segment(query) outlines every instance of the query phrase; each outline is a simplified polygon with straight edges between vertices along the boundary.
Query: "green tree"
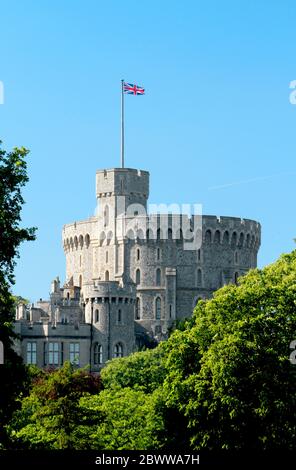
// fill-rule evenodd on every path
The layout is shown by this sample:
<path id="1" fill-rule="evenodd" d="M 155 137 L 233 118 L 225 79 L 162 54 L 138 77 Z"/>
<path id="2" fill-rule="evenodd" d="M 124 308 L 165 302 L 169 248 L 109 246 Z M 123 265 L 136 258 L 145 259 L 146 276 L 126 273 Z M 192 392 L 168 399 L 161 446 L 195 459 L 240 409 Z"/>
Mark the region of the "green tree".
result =
<path id="1" fill-rule="evenodd" d="M 0 339 L 4 346 L 4 355 L 5 361 L 4 365 L 0 365 L 0 443 L 5 442 L 4 426 L 9 419 L 15 407 L 17 396 L 22 392 L 26 379 L 26 372 L 21 360 L 16 354 L 12 347 L 13 337 L 12 323 L 14 318 L 15 306 L 14 300 L 10 290 L 14 280 L 14 270 L 19 247 L 22 242 L 35 239 L 35 228 L 21 228 L 21 211 L 24 201 L 21 193 L 22 187 L 28 182 L 26 159 L 28 152 L 25 148 L 15 148 L 10 153 L 2 149 L 0 140 Z"/>
<path id="2" fill-rule="evenodd" d="M 21 409 L 16 411 L 8 428 L 11 440 L 16 448 L 43 449 L 63 449 L 80 448 L 82 443 L 77 441 L 75 435 L 77 427 L 81 424 L 87 424 L 92 421 L 92 417 L 84 410 L 79 406 L 79 401 L 82 396 L 99 393 L 100 385 L 100 378 L 82 369 L 75 370 L 70 363 L 66 362 L 63 367 L 57 370 L 39 372 L 35 369 L 32 369 L 33 382 L 30 394 L 22 400 Z"/>
<path id="3" fill-rule="evenodd" d="M 160 344 L 157 348 L 134 353 L 127 357 L 118 359 L 114 359 L 107 364 L 105 368 L 102 369 L 101 374 L 103 384 L 105 388 L 111 389 L 115 389 L 127 387 L 133 388 L 145 391 L 147 393 L 151 393 L 163 383 L 166 373 L 165 364 L 163 358 L 164 354 L 162 345 Z"/>
<path id="4" fill-rule="evenodd" d="M 177 330 L 166 343 L 168 372 L 164 384 L 167 399 L 166 403 L 169 408 L 178 410 L 186 417 L 189 433 L 189 445 L 196 449 L 256 449 L 295 448 L 296 428 L 296 397 L 295 392 L 296 370 L 289 360 L 290 351 L 289 346 L 291 341 L 296 338 L 296 250 L 290 254 L 282 256 L 277 262 L 261 270 L 253 270 L 240 279 L 238 286 L 227 286 L 217 291 L 212 300 L 199 303 L 195 311 L 192 326 L 183 332 Z"/>

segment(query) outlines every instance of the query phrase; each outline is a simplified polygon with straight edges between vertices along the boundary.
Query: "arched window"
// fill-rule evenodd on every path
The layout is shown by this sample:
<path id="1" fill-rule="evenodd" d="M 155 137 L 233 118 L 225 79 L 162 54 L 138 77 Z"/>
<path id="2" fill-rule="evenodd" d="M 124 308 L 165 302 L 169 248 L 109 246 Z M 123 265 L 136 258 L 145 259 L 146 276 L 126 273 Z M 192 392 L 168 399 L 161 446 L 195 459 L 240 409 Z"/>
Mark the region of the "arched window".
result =
<path id="1" fill-rule="evenodd" d="M 120 308 L 117 313 L 117 323 L 120 324 L 122 323 L 122 312 Z"/>
<path id="2" fill-rule="evenodd" d="M 156 286 L 160 286 L 161 284 L 161 269 L 159 268 L 157 268 L 156 273 Z"/>
<path id="3" fill-rule="evenodd" d="M 141 282 L 141 274 L 140 269 L 137 269 L 136 272 L 136 283 L 138 286 Z"/>
<path id="4" fill-rule="evenodd" d="M 135 315 L 135 319 L 138 320 L 141 318 L 140 311 L 140 298 L 137 298 L 136 300 Z"/>
<path id="5" fill-rule="evenodd" d="M 109 281 L 109 272 L 108 269 L 105 273 L 105 281 Z"/>
<path id="6" fill-rule="evenodd" d="M 244 241 L 244 234 L 242 231 L 240 234 L 239 240 L 239 244 L 238 242 L 239 247 L 243 247 Z"/>
<path id="7" fill-rule="evenodd" d="M 205 233 L 205 242 L 207 243 L 211 243 L 212 239 L 212 235 L 211 230 L 207 230 Z"/>
<path id="8" fill-rule="evenodd" d="M 233 232 L 231 240 L 231 244 L 232 246 L 236 246 L 237 244 L 237 233 L 235 232 Z"/>
<path id="9" fill-rule="evenodd" d="M 89 234 L 86 234 L 85 239 L 86 248 L 88 248 L 90 243 L 90 238 Z"/>
<path id="10" fill-rule="evenodd" d="M 197 285 L 200 286 L 202 285 L 202 271 L 203 270 L 199 269 L 197 271 Z"/>
<path id="11" fill-rule="evenodd" d="M 100 316 L 99 311 L 97 308 L 95 311 L 95 322 L 98 323 L 100 322 Z"/>
<path id="12" fill-rule="evenodd" d="M 95 343 L 94 348 L 94 364 L 97 365 L 102 364 L 103 360 L 103 356 L 102 345 Z"/>
<path id="13" fill-rule="evenodd" d="M 229 232 L 227 231 L 225 231 L 223 237 L 223 243 L 224 245 L 229 244 Z"/>
<path id="14" fill-rule="evenodd" d="M 121 343 L 116 343 L 118 344 L 115 344 L 113 353 L 113 357 L 115 358 L 119 358 L 123 357 L 123 347 Z"/>
<path id="15" fill-rule="evenodd" d="M 155 318 L 159 320 L 161 319 L 161 299 L 158 297 L 155 302 Z"/>
<path id="16" fill-rule="evenodd" d="M 138 262 L 140 259 L 140 249 L 138 247 L 136 254 L 136 258 Z"/>
<path id="17" fill-rule="evenodd" d="M 250 235 L 248 232 L 246 239 L 246 246 L 249 247 L 250 245 Z"/>
<path id="18" fill-rule="evenodd" d="M 221 238 L 221 234 L 219 230 L 216 230 L 214 237 L 214 243 L 220 244 Z"/>

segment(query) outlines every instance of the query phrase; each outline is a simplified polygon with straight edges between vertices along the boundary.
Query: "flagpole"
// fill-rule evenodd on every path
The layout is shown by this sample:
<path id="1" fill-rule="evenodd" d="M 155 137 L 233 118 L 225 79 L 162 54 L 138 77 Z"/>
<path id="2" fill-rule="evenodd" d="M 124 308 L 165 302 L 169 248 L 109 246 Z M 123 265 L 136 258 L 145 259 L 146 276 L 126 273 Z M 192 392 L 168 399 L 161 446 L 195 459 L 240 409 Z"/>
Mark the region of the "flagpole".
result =
<path id="1" fill-rule="evenodd" d="M 121 167 L 124 168 L 124 91 L 123 93 L 124 87 L 124 80 L 121 80 Z"/>

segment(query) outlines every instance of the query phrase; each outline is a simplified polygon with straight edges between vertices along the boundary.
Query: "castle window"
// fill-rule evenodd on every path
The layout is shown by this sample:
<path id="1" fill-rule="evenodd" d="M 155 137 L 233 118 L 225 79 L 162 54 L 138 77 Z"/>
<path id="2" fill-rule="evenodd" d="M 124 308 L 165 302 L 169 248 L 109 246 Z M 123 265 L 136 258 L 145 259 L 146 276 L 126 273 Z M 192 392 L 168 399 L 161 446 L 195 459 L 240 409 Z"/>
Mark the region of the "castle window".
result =
<path id="1" fill-rule="evenodd" d="M 96 309 L 95 312 L 95 322 L 98 323 L 100 322 L 100 313 L 98 309 Z"/>
<path id="2" fill-rule="evenodd" d="M 220 244 L 221 239 L 221 235 L 219 230 L 216 230 L 214 238 L 214 242 L 218 244 Z"/>
<path id="3" fill-rule="evenodd" d="M 59 365 L 59 343 L 55 342 L 49 342 L 48 345 L 48 364 L 51 365 Z"/>
<path id="4" fill-rule="evenodd" d="M 198 269 L 197 272 L 197 285 L 200 286 L 202 285 L 202 273 L 201 269 Z"/>
<path id="5" fill-rule="evenodd" d="M 161 284 L 161 270 L 159 267 L 156 271 L 156 286 L 160 286 Z"/>
<path id="6" fill-rule="evenodd" d="M 197 254 L 198 258 L 198 261 L 201 261 L 201 251 L 202 250 L 198 249 L 198 256 Z"/>
<path id="7" fill-rule="evenodd" d="M 168 230 L 168 239 L 171 240 L 172 240 L 172 230 L 170 227 Z"/>
<path id="8" fill-rule="evenodd" d="M 234 280 L 235 284 L 238 284 L 238 279 L 239 275 L 238 272 L 235 272 L 234 276 Z"/>
<path id="9" fill-rule="evenodd" d="M 140 269 L 137 269 L 136 272 L 136 284 L 139 285 L 141 281 L 141 274 Z"/>
<path id="10" fill-rule="evenodd" d="M 106 251 L 105 258 L 106 263 L 108 263 L 108 251 Z"/>
<path id="11" fill-rule="evenodd" d="M 161 233 L 160 227 L 158 230 L 157 228 L 157 240 L 160 240 L 162 238 Z"/>
<path id="12" fill-rule="evenodd" d="M 137 256 L 137 261 L 141 260 L 140 259 L 140 249 L 137 249 L 137 253 L 136 258 Z"/>
<path id="13" fill-rule="evenodd" d="M 170 303 L 169 308 L 169 317 L 171 320 L 172 316 L 172 306 Z"/>
<path id="14" fill-rule="evenodd" d="M 233 232 L 231 240 L 231 244 L 232 246 L 236 246 L 237 244 L 237 233 L 235 232 Z"/>
<path id="15" fill-rule="evenodd" d="M 105 227 L 109 225 L 109 208 L 107 204 L 104 209 L 104 225 Z"/>
<path id="16" fill-rule="evenodd" d="M 235 262 L 237 265 L 238 261 L 238 253 L 236 250 L 235 255 Z"/>
<path id="17" fill-rule="evenodd" d="M 225 231 L 223 237 L 223 243 L 224 245 L 229 244 L 229 232 L 227 231 Z"/>
<path id="18" fill-rule="evenodd" d="M 250 235 L 248 232 L 246 239 L 246 246 L 249 247 L 250 245 Z"/>
<path id="19" fill-rule="evenodd" d="M 95 343 L 94 348 L 94 364 L 97 365 L 102 364 L 103 360 L 103 356 L 102 345 Z"/>
<path id="20" fill-rule="evenodd" d="M 90 243 L 90 237 L 88 233 L 85 237 L 86 248 L 88 248 Z"/>
<path id="21" fill-rule="evenodd" d="M 160 248 L 157 248 L 157 260 L 160 260 Z"/>
<path id="22" fill-rule="evenodd" d="M 158 320 L 162 319 L 161 318 L 161 299 L 158 297 L 155 302 L 155 318 Z"/>
<path id="23" fill-rule="evenodd" d="M 244 233 L 241 232 L 240 235 L 239 240 L 239 244 L 238 242 L 239 247 L 242 247 L 244 243 Z"/>
<path id="24" fill-rule="evenodd" d="M 78 343 L 70 343 L 69 350 L 69 357 L 71 364 L 79 366 L 80 360 L 80 344 Z"/>
<path id="25" fill-rule="evenodd" d="M 36 365 L 37 363 L 37 343 L 35 342 L 28 342 L 27 345 L 27 364 L 32 364 Z"/>
<path id="26" fill-rule="evenodd" d="M 211 230 L 207 230 L 205 233 L 205 242 L 207 243 L 211 243 L 212 239 L 212 235 Z"/>
<path id="27" fill-rule="evenodd" d="M 122 323 L 122 312 L 120 308 L 117 313 L 117 323 L 120 324 Z"/>
<path id="28" fill-rule="evenodd" d="M 118 344 L 115 344 L 113 353 L 113 357 L 115 358 L 119 358 L 123 357 L 123 347 L 121 343 L 116 343 Z"/>
<path id="29" fill-rule="evenodd" d="M 105 281 L 109 281 L 109 272 L 108 269 L 105 273 Z"/>
<path id="30" fill-rule="evenodd" d="M 81 290 L 82 287 L 82 275 L 80 275 L 79 278 L 79 286 Z"/>
<path id="31" fill-rule="evenodd" d="M 138 320 L 141 318 L 140 313 L 140 298 L 137 298 L 136 300 L 135 315 L 135 319 Z"/>

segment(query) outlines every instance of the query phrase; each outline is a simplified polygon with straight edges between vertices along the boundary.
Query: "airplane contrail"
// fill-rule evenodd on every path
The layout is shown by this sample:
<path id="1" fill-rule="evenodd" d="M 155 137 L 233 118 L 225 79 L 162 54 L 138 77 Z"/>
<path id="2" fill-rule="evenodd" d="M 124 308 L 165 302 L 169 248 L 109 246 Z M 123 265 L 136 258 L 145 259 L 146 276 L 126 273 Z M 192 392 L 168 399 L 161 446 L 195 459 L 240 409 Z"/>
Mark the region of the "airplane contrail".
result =
<path id="1" fill-rule="evenodd" d="M 245 184 L 260 181 L 268 179 L 282 176 L 286 176 L 295 175 L 296 173 L 294 172 L 290 172 L 286 173 L 282 173 L 273 175 L 269 175 L 258 177 L 253 178 L 245 180 L 235 181 L 237 182 L 228 183 L 221 185 L 217 185 L 209 187 L 208 186 L 208 190 L 214 190 L 226 188 L 243 184 Z"/>

